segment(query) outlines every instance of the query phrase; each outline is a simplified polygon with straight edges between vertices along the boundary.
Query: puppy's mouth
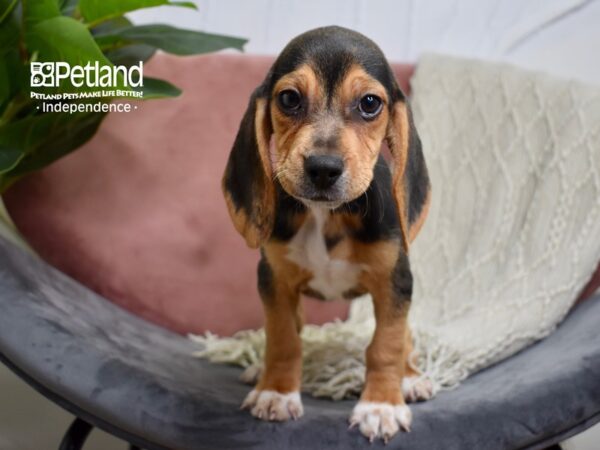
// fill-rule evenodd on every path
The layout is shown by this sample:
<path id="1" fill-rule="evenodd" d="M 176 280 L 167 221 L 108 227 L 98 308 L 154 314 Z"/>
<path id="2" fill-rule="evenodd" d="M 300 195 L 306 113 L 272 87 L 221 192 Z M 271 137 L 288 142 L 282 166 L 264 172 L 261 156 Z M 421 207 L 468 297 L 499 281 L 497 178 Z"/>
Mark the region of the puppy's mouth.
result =
<path id="1" fill-rule="evenodd" d="M 323 188 L 315 186 L 314 182 L 311 181 L 309 177 L 305 177 L 303 181 L 296 191 L 294 196 L 303 203 L 308 206 L 314 206 L 323 208 L 334 209 L 338 207 L 349 200 L 346 194 L 345 184 L 344 180 L 340 179 L 334 184 L 328 187 Z"/>
<path id="2" fill-rule="evenodd" d="M 296 198 L 301 201 L 304 205 L 310 208 L 317 207 L 329 209 L 336 209 L 344 203 L 344 200 L 332 200 L 327 197 L 323 195 L 318 195 L 320 196 L 315 196 L 311 198 L 301 197 Z"/>
<path id="3" fill-rule="evenodd" d="M 336 209 L 344 203 L 348 201 L 345 195 L 343 195 L 342 189 L 329 189 L 324 191 L 315 189 L 307 183 L 301 183 L 300 186 L 283 186 L 285 191 L 291 196 L 308 207 L 317 207 L 331 209 Z"/>
<path id="4" fill-rule="evenodd" d="M 304 199 L 307 200 L 314 202 L 331 202 L 335 200 L 333 200 L 327 196 L 322 194 L 318 195 L 309 198 Z"/>

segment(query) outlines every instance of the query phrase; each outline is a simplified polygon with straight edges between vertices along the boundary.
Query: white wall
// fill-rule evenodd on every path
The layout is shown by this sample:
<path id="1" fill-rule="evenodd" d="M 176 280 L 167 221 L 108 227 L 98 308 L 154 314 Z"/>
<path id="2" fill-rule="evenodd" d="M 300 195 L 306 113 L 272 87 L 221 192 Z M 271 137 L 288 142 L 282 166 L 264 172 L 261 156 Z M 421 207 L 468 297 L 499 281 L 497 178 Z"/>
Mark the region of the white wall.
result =
<path id="1" fill-rule="evenodd" d="M 380 45 L 390 60 L 398 61 L 415 61 L 423 51 L 435 51 L 466 56 L 508 61 L 531 68 L 544 70 L 564 76 L 600 84 L 600 0 L 320 0 L 195 0 L 198 6 L 197 12 L 182 8 L 162 7 L 134 13 L 131 18 L 138 23 L 156 22 L 169 23 L 182 27 L 245 37 L 250 40 L 246 48 L 248 53 L 276 54 L 296 35 L 311 28 L 333 24 L 349 27 L 368 35 Z"/>

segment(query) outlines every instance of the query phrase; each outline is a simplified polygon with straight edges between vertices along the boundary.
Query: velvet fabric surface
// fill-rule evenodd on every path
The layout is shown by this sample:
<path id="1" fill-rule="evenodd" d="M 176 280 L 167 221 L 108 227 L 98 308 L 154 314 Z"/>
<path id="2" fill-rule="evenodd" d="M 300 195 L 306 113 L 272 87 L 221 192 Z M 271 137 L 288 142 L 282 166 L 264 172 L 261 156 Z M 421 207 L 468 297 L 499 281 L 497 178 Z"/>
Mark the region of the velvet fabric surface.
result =
<path id="1" fill-rule="evenodd" d="M 412 406 L 414 418 L 412 432 L 399 434 L 386 446 L 381 442 L 370 444 L 357 430 L 347 431 L 347 419 L 354 401 L 333 402 L 304 396 L 305 416 L 299 420 L 282 424 L 261 422 L 238 408 L 249 388 L 237 380 L 241 369 L 192 358 L 193 344 L 188 339 L 147 322 L 114 305 L 40 260 L 14 247 L 1 239 L 0 248 L 0 359 L 47 396 L 84 419 L 147 449 L 305 449 L 328 448 L 344 449 L 377 448 L 422 450 L 441 449 L 507 449 L 544 448 L 600 421 L 600 356 L 600 302 L 597 298 L 579 305 L 551 336 L 526 350 L 468 379 L 457 389 L 441 393 L 433 400 Z"/>

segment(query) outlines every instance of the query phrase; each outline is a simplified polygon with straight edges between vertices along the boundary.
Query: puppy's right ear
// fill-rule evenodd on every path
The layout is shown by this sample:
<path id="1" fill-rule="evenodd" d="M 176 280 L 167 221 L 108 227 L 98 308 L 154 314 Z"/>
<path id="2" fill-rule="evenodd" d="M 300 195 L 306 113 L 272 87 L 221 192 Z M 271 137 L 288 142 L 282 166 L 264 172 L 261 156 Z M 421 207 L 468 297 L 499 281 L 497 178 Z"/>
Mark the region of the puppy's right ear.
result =
<path id="1" fill-rule="evenodd" d="M 232 149 L 228 161 L 222 181 L 222 187 L 229 213 L 236 229 L 245 239 L 248 246 L 252 248 L 257 248 L 269 238 L 273 229 L 275 201 L 275 192 L 269 155 L 269 144 L 272 130 L 265 87 L 261 86 L 254 91 L 241 123 Z"/>
<path id="2" fill-rule="evenodd" d="M 402 246 L 405 252 L 409 252 L 409 245 L 417 235 L 427 215 L 430 197 L 430 185 L 427 167 L 423 154 L 421 142 L 414 123 L 408 100 L 396 85 L 395 100 L 388 129 L 387 142 L 393 158 L 393 193 L 398 211 Z"/>

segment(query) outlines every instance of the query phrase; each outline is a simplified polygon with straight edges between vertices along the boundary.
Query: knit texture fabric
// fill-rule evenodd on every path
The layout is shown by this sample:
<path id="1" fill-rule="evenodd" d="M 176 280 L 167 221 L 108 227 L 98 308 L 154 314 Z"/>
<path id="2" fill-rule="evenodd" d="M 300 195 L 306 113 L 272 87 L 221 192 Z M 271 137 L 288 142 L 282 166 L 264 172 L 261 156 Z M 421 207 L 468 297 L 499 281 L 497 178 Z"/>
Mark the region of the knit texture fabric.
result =
<path id="1" fill-rule="evenodd" d="M 432 201 L 428 220 L 409 251 L 415 284 L 410 320 L 415 342 L 414 363 L 433 381 L 435 390 L 454 387 L 468 375 L 507 357 L 549 334 L 562 320 L 593 273 L 600 254 L 600 89 L 505 65 L 427 54 L 420 62 L 412 81 L 414 118 L 421 137 L 432 183 Z M 364 352 L 375 326 L 369 297 L 354 301 L 348 321 L 318 326 L 308 326 L 303 330 L 304 350 L 303 389 L 313 394 L 338 399 L 358 394 L 364 380 Z M 240 364 L 254 372 L 264 352 L 264 331 L 243 331 L 232 338 L 221 339 L 211 335 L 192 337 L 202 345 L 197 355 L 216 361 Z"/>

